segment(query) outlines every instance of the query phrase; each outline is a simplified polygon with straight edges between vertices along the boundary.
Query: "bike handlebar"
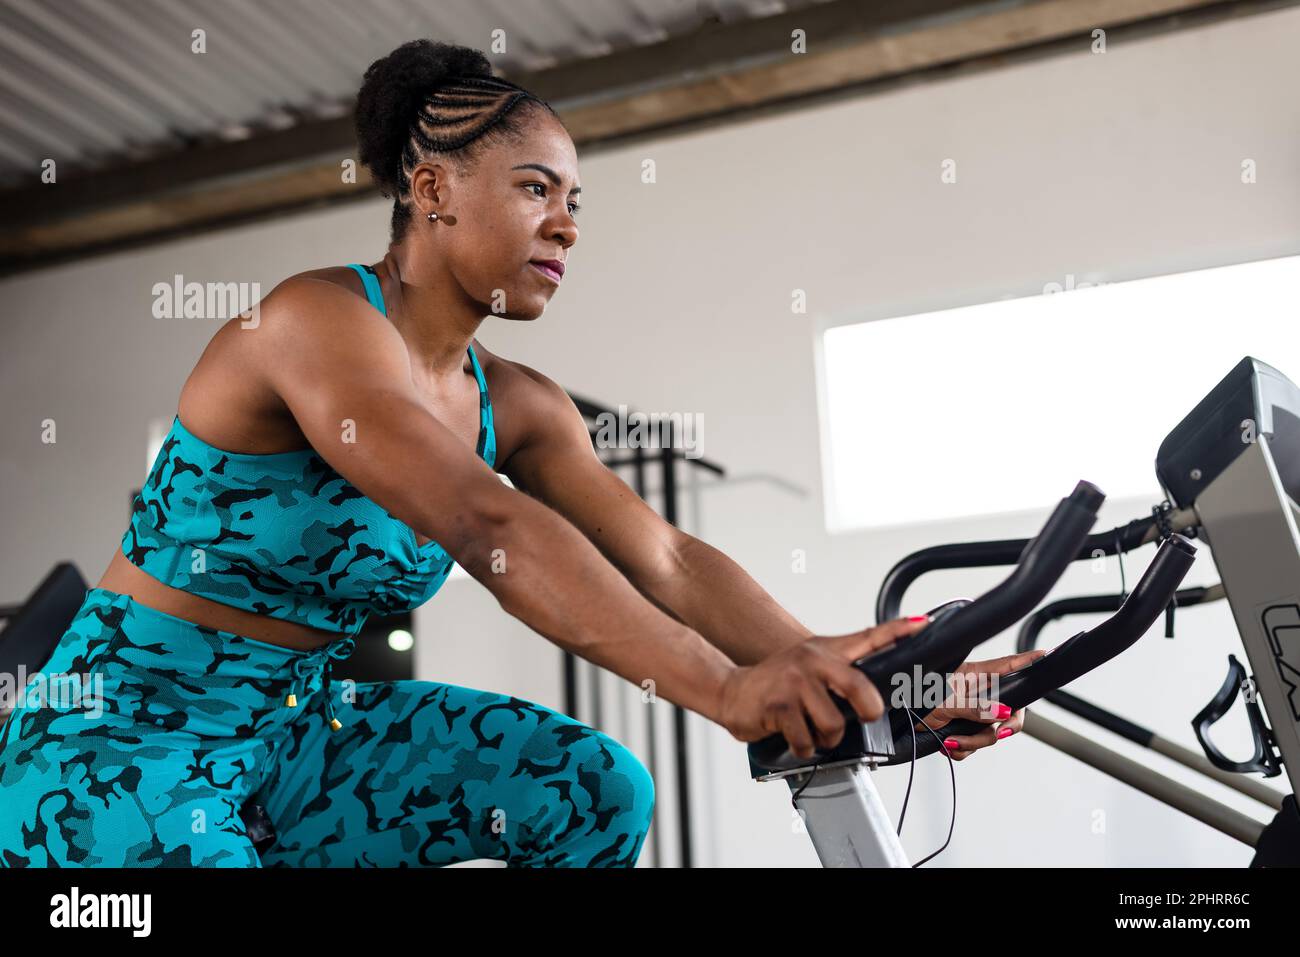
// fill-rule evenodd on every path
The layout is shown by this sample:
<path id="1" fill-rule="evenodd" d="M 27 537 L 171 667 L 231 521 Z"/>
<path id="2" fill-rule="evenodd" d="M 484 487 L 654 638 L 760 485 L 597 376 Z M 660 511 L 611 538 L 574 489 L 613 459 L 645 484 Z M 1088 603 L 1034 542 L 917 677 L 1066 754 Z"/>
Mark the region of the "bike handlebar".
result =
<path id="1" fill-rule="evenodd" d="M 948 569 L 1011 565 L 1027 544 L 1026 538 L 946 544 L 925 548 L 904 557 L 888 572 L 877 595 L 876 618 L 878 624 L 898 617 L 904 593 L 919 577 L 932 571 Z M 1161 521 L 1155 516 L 1145 516 L 1114 529 L 1093 534 L 1086 539 L 1075 560 L 1130 551 L 1161 538 Z M 1166 518 L 1172 531 L 1187 531 L 1194 536 L 1197 518 L 1193 509 L 1173 510 Z"/>
<path id="2" fill-rule="evenodd" d="M 1076 634 L 1024 668 L 999 679 L 997 700 L 1015 710 L 1020 710 L 1117 656 L 1141 638 L 1164 611 L 1195 560 L 1196 548 L 1187 538 L 1175 533 L 1163 542 L 1144 574 L 1115 615 L 1091 630 Z M 988 724 L 966 719 L 955 719 L 937 730 L 937 736 L 927 731 L 917 732 L 914 756 L 910 729 L 896 739 L 895 758 L 883 763 L 894 764 L 925 756 L 939 750 L 941 738 L 951 735 L 973 735 L 987 728 Z"/>
<path id="3" fill-rule="evenodd" d="M 977 646 L 1032 612 L 1078 555 L 1105 497 L 1096 486 L 1081 480 L 1069 496 L 1060 501 L 1038 535 L 1024 546 L 1015 570 L 1006 580 L 968 605 L 948 608 L 919 633 L 854 662 L 854 666 L 867 676 L 887 702 L 894 675 L 906 674 L 919 666 L 925 673 L 939 673 L 942 681 Z M 865 749 L 865 726 L 847 701 L 831 691 L 831 698 L 846 717 L 846 733 L 836 749 L 818 749 L 810 759 L 794 756 L 784 735 L 778 732 L 748 746 L 751 770 L 778 771 L 836 759 L 836 755 Z M 888 711 L 881 721 L 891 718 Z"/>

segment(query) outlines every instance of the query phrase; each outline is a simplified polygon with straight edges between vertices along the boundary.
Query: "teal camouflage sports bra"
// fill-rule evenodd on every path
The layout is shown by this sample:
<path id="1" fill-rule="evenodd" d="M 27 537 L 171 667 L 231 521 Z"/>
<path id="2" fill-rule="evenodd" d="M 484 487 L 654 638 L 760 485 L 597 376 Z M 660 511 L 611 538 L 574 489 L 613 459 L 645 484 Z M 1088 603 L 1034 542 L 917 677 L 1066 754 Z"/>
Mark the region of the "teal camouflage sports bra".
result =
<path id="1" fill-rule="evenodd" d="M 372 612 L 384 615 L 411 610 L 430 599 L 448 577 L 454 560 L 434 541 L 418 547 L 413 530 L 355 488 L 312 449 L 273 453 L 234 453 L 215 448 L 189 432 L 177 414 L 138 496 L 120 548 L 130 561 L 164 584 L 242 609 L 320 629 L 356 635 Z M 467 349 L 480 392 L 480 429 L 475 452 L 492 468 L 496 451 L 492 408 L 484 375 L 472 346 Z M 378 279 L 368 267 L 350 264 L 362 278 L 370 304 L 387 315 Z"/>

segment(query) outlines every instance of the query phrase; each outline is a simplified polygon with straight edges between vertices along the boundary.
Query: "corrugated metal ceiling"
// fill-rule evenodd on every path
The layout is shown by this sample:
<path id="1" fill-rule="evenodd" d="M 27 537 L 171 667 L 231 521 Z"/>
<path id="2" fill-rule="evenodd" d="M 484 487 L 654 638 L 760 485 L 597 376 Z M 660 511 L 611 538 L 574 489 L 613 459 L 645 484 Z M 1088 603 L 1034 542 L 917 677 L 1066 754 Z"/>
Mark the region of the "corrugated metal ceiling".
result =
<path id="1" fill-rule="evenodd" d="M 531 71 L 660 41 L 690 32 L 709 21 L 729 23 L 805 8 L 818 0 L 386 0 L 0 0 L 0 186 L 38 183 L 43 159 L 55 158 L 60 170 L 101 168 L 205 142 L 236 139 L 314 119 L 346 115 L 366 66 L 406 40 L 423 37 L 489 50 L 494 29 L 504 31 L 506 53 L 489 57 L 505 73 Z M 194 30 L 205 30 L 206 53 L 192 52 Z"/>

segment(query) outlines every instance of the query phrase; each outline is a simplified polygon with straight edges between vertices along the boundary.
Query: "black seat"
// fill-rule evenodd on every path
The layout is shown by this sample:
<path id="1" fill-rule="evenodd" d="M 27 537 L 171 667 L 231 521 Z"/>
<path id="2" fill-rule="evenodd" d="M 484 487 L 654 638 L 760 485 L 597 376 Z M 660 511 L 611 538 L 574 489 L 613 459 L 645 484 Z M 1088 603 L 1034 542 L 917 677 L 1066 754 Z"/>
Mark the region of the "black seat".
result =
<path id="1" fill-rule="evenodd" d="M 22 666 L 30 676 L 44 667 L 84 601 L 88 586 L 74 564 L 62 561 L 51 571 L 22 605 L 2 610 L 8 624 L 0 634 L 0 672 L 17 676 Z M 5 712 L 4 704 L 0 702 L 0 716 Z"/>

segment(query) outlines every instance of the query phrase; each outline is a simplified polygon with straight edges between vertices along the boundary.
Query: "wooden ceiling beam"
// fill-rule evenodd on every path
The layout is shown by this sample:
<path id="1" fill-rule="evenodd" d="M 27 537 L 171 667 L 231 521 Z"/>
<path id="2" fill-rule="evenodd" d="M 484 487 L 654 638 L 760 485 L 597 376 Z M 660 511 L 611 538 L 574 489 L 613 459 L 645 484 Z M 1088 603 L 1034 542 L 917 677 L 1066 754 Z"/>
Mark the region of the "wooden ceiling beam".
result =
<path id="1" fill-rule="evenodd" d="M 999 63 L 1007 54 L 1089 37 L 1095 28 L 1174 29 L 1291 5 L 1300 0 L 1027 0 L 1014 4 L 981 0 L 836 0 L 800 11 L 727 25 L 707 24 L 688 36 L 512 78 L 553 105 L 581 149 L 659 133 L 850 91 L 958 64 Z M 343 177 L 343 161 L 356 157 L 351 117 L 309 123 L 236 142 L 217 143 L 108 170 L 66 176 L 57 183 L 0 192 L 6 223 L 0 231 L 0 275 L 300 209 L 375 195 L 367 172 L 357 167 L 354 183 Z M 808 52 L 791 53 L 792 32 L 803 29 Z"/>

